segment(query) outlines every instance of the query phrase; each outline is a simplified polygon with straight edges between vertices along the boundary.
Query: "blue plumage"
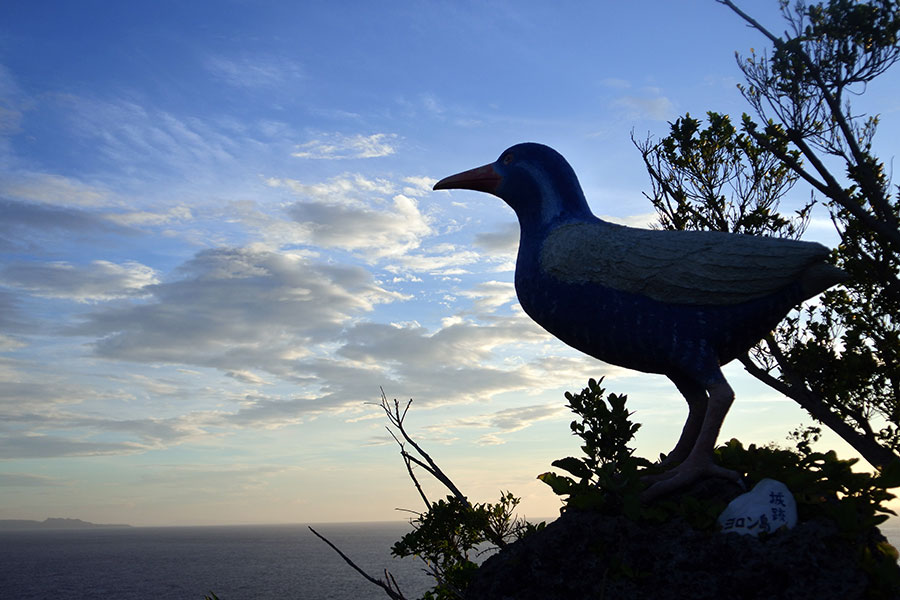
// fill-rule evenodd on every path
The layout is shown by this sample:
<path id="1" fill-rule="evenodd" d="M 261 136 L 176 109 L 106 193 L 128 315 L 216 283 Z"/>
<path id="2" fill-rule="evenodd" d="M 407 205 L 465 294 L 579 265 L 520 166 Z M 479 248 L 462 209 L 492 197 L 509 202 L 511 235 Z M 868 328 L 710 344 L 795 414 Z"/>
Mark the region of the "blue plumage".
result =
<path id="1" fill-rule="evenodd" d="M 620 366 L 669 376 L 688 401 L 690 411 L 681 438 L 666 462 L 681 463 L 648 490 L 646 497 L 652 498 L 708 474 L 735 478 L 734 474 L 712 464 L 712 447 L 734 395 L 719 367 L 742 354 L 774 328 L 793 306 L 846 278 L 843 272 L 827 263 L 828 249 L 817 243 L 715 232 L 678 232 L 635 229 L 605 222 L 591 214 L 574 171 L 560 154 L 542 144 L 524 143 L 508 148 L 496 162 L 442 179 L 434 189 L 470 189 L 495 194 L 515 210 L 521 228 L 514 285 L 521 305 L 528 315 L 563 342 L 603 361 Z"/>

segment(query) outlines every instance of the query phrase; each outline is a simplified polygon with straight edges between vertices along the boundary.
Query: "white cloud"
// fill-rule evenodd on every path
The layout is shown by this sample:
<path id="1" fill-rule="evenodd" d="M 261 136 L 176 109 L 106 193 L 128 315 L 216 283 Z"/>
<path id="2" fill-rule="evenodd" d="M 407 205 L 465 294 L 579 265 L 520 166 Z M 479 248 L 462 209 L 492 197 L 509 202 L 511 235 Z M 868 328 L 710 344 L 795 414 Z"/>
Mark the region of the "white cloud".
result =
<path id="1" fill-rule="evenodd" d="M 554 418 L 558 415 L 567 411 L 566 407 L 561 403 L 553 403 L 510 408 L 491 413 L 460 419 L 448 425 L 448 427 L 463 427 L 492 428 L 505 433 L 510 433 L 522 430 L 539 421 Z"/>
<path id="2" fill-rule="evenodd" d="M 8 68 L 0 63 L 0 135 L 10 135 L 20 132 L 23 119 L 23 107 L 25 95 L 12 73 Z M 4 146 L 0 146 L 0 152 L 5 150 Z"/>
<path id="3" fill-rule="evenodd" d="M 0 331 L 11 333 L 19 333 L 34 328 L 24 309 L 24 304 L 21 293 L 15 293 L 11 290 L 5 290 L 0 287 Z M 12 338 L 7 338 L 7 344 L 19 344 Z"/>
<path id="4" fill-rule="evenodd" d="M 268 57 L 244 57 L 236 59 L 232 59 L 221 57 L 209 57 L 206 61 L 206 67 L 213 76 L 234 87 L 247 88 L 268 88 L 282 85 L 293 79 L 300 79 L 304 76 L 302 67 L 298 64 L 282 58 Z"/>
<path id="5" fill-rule="evenodd" d="M 14 487 L 34 487 L 57 486 L 62 484 L 58 481 L 47 476 L 19 473 L 0 473 L 0 487 L 7 489 Z"/>
<path id="6" fill-rule="evenodd" d="M 483 312 L 493 312 L 501 306 L 516 301 L 516 294 L 513 282 L 488 281 L 477 284 L 471 289 L 460 292 L 461 296 L 475 299 L 474 307 L 476 311 Z"/>
<path id="7" fill-rule="evenodd" d="M 304 143 L 297 146 L 298 150 L 291 155 L 298 158 L 321 159 L 343 159 L 374 158 L 392 155 L 396 152 L 396 147 L 391 142 L 399 137 L 395 134 L 377 133 L 366 136 L 361 134 L 347 135 L 336 133 L 322 134 L 317 138 Z"/>
<path id="8" fill-rule="evenodd" d="M 380 195 L 390 195 L 396 193 L 397 188 L 390 180 L 383 178 L 370 178 L 357 173 L 344 173 L 327 181 L 310 184 L 294 179 L 286 178 L 268 178 L 265 183 L 271 187 L 286 187 L 299 196 L 331 203 L 336 203 L 364 205 L 367 197 L 373 194 Z"/>
<path id="9" fill-rule="evenodd" d="M 624 110 L 629 119 L 639 119 L 662 120 L 671 119 L 676 108 L 668 98 L 655 94 L 649 94 L 645 96 L 638 96 L 634 95 L 622 96 L 613 101 L 613 105 Z"/>
<path id="10" fill-rule="evenodd" d="M 91 392 L 55 376 L 43 376 L 39 378 L 27 378 L 22 373 L 24 363 L 15 363 L 0 371 L 0 409 L 2 416 L 0 423 L 8 425 L 13 422 L 22 420 L 22 416 L 46 410 L 62 404 L 78 404 L 90 398 Z"/>
<path id="11" fill-rule="evenodd" d="M 0 422 L 15 423 L 41 434 L 39 440 L 27 440 L 17 448 L 0 447 L 20 457 L 128 454 L 198 440 L 243 428 L 280 428 L 375 399 L 378 385 L 428 406 L 481 402 L 503 393 L 533 394 L 568 384 L 597 368 L 597 361 L 572 355 L 523 314 L 483 314 L 480 322 L 457 313 L 434 331 L 410 319 L 388 324 L 358 320 L 378 304 L 398 300 L 398 296 L 379 288 L 365 270 L 321 264 L 289 254 L 246 249 L 222 249 L 200 253 L 165 282 L 149 286 L 150 300 L 120 303 L 90 311 L 71 333 L 95 337 L 95 355 L 112 360 L 176 364 L 169 378 L 126 371 L 121 378 L 111 377 L 132 395 L 129 402 L 152 398 L 157 406 L 190 398 L 194 412 L 176 417 L 118 420 L 60 412 L 60 406 L 89 401 L 96 408 L 96 393 L 60 381 L 4 382 L 0 389 Z M 235 397 L 212 391 L 188 390 L 175 374 L 184 372 L 191 381 L 202 376 L 187 365 L 213 367 L 237 382 L 234 391 L 265 384 L 270 393 L 243 395 L 235 409 Z M 509 433 L 550 415 L 532 407 L 498 412 L 487 421 L 500 434 Z M 487 310 L 512 297 L 509 284 L 490 281 L 469 296 L 485 300 Z M 198 411 L 198 400 L 205 395 L 223 396 L 225 403 L 215 410 Z M 517 358 L 554 347 L 564 355 L 529 361 Z M 64 430 L 82 430 L 78 439 L 59 434 Z M 123 391 L 115 390 L 110 400 L 122 398 Z"/>
<path id="12" fill-rule="evenodd" d="M 190 401 L 195 408 L 204 396 L 222 401 L 222 391 L 206 390 L 199 386 L 193 388 L 185 382 L 196 381 L 197 377 L 171 379 L 157 372 L 152 378 L 121 367 L 103 374 L 104 384 L 97 385 L 96 371 L 90 374 L 88 383 L 80 380 L 83 374 L 67 370 L 64 364 L 70 357 L 46 365 L 43 357 L 40 362 L 16 361 L 7 369 L 0 368 L 0 458 L 23 458 L 133 454 L 212 436 L 210 431 L 217 421 L 216 414 L 193 410 L 187 414 L 164 417 L 140 416 L 143 402 L 148 400 L 151 414 L 171 413 L 173 400 Z"/>
<path id="13" fill-rule="evenodd" d="M 181 205 L 169 208 L 163 211 L 137 211 L 107 214 L 106 218 L 113 222 L 128 226 L 156 226 L 189 221 L 193 219 L 193 215 L 189 207 Z"/>
<path id="14" fill-rule="evenodd" d="M 75 208 L 60 207 L 45 203 L 25 202 L 0 198 L 0 212 L 4 216 L 0 221 L 0 249 L 4 244 L 14 248 L 28 247 L 34 238 L 50 234 L 57 234 L 66 236 L 105 233 L 133 234 L 133 230 L 112 223 L 101 215 Z"/>
<path id="15" fill-rule="evenodd" d="M 364 208 L 318 202 L 300 202 L 291 206 L 287 212 L 302 226 L 304 241 L 325 248 L 339 248 L 351 251 L 365 251 L 370 257 L 379 258 L 402 255 L 419 246 L 422 238 L 432 232 L 429 220 L 420 212 L 415 199 L 399 194 L 394 196 L 390 205 L 383 207 Z"/>
<path id="16" fill-rule="evenodd" d="M 323 404 L 315 398 L 303 396 L 286 399 L 275 396 L 264 396 L 259 394 L 246 397 L 243 406 L 235 412 L 220 415 L 219 420 L 223 423 L 234 426 L 245 427 L 249 426 L 267 429 L 274 429 L 299 423 L 320 413 L 327 408 L 335 408 L 333 404 Z"/>
<path id="17" fill-rule="evenodd" d="M 494 430 L 480 436 L 475 443 L 479 445 L 501 445 L 507 442 L 503 436 L 523 430 L 538 422 L 556 418 L 560 415 L 566 413 L 567 409 L 561 401 L 557 403 L 532 405 L 508 408 L 493 412 L 471 416 L 429 426 L 428 430 L 439 431 L 445 435 L 459 429 L 489 429 Z"/>
<path id="18" fill-rule="evenodd" d="M 498 435 L 494 434 L 486 434 L 476 439 L 476 444 L 483 446 L 490 446 L 501 445 L 505 443 L 505 440 Z"/>
<path id="19" fill-rule="evenodd" d="M 501 226 L 499 230 L 476 233 L 474 243 L 480 247 L 495 255 L 502 254 L 505 256 L 514 258 L 518 249 L 520 233 L 518 223 L 510 222 Z"/>
<path id="20" fill-rule="evenodd" d="M 165 419 L 159 418 L 145 418 L 117 419 L 38 408 L 30 412 L 17 414 L 2 406 L 4 421 L 28 430 L 10 430 L 0 437 L 0 458 L 8 459 L 23 458 L 42 458 L 70 456 L 118 455 L 140 453 L 208 435 L 204 428 L 196 424 L 197 415 L 189 415 Z M 209 427 L 214 421 L 214 415 L 203 415 Z M 60 432 L 60 430 L 79 430 L 78 436 Z M 119 441 L 109 441 L 111 437 Z"/>
<path id="21" fill-rule="evenodd" d="M 460 250 L 453 246 L 433 247 L 420 253 L 410 253 L 394 258 L 391 263 L 386 266 L 386 270 L 392 273 L 402 273 L 406 272 L 421 273 L 426 273 L 437 276 L 443 275 L 462 274 L 467 272 L 462 266 L 476 264 L 485 258 L 482 254 L 469 250 Z"/>
<path id="22" fill-rule="evenodd" d="M 606 215 L 600 215 L 600 218 L 610 222 L 635 228 L 650 229 L 652 224 L 658 224 L 659 220 L 657 213 L 643 213 L 639 214 L 621 217 Z"/>
<path id="23" fill-rule="evenodd" d="M 486 400 L 503 392 L 541 391 L 559 384 L 559 380 L 541 365 L 507 361 L 504 357 L 510 352 L 519 352 L 546 343 L 550 337 L 524 316 L 494 318 L 481 324 L 461 319 L 447 319 L 442 327 L 435 331 L 412 324 L 401 327 L 368 322 L 359 323 L 348 329 L 341 338 L 343 344 L 337 351 L 338 357 L 362 370 L 371 370 L 367 379 L 384 382 L 385 389 L 403 389 L 403 394 L 429 405 L 448 404 Z"/>
<path id="24" fill-rule="evenodd" d="M 97 100 L 71 96 L 68 100 L 68 116 L 76 133 L 86 143 L 92 143 L 98 154 L 111 163 L 146 172 L 172 171 L 189 173 L 195 181 L 203 169 L 213 169 L 220 174 L 226 165 L 233 165 L 237 156 L 254 147 L 254 140 L 244 137 L 240 138 L 201 118 L 179 116 L 142 104 L 131 99 Z"/>
<path id="25" fill-rule="evenodd" d="M 442 115 L 445 111 L 445 109 L 438 97 L 431 93 L 421 94 L 420 98 L 422 105 L 428 113 L 438 116 Z"/>
<path id="26" fill-rule="evenodd" d="M 411 282 L 416 283 L 420 283 L 424 280 L 414 275 L 407 274 L 402 276 L 396 276 L 391 279 L 392 283 Z"/>
<path id="27" fill-rule="evenodd" d="M 113 200 L 109 191 L 102 187 L 88 184 L 72 178 L 54 174 L 29 172 L 14 174 L 6 173 L 0 186 L 0 193 L 8 197 L 58 206 L 101 207 L 117 204 Z"/>
<path id="28" fill-rule="evenodd" d="M 65 262 L 38 263 L 34 262 L 22 262 L 9 264 L 0 269 L 0 282 L 8 286 L 20 288 L 38 296 L 57 298 L 66 298 L 82 302 L 106 300 L 146 294 L 145 287 L 159 282 L 156 272 L 151 268 L 136 262 L 127 262 L 120 264 L 102 260 L 96 260 L 87 265 L 75 265 Z"/>
<path id="29" fill-rule="evenodd" d="M 616 78 L 603 78 L 600 83 L 605 87 L 616 89 L 627 89 L 631 88 L 631 83 L 627 80 Z"/>
<path id="30" fill-rule="evenodd" d="M 403 178 L 404 186 L 402 192 L 403 193 L 410 196 L 420 196 L 428 194 L 432 192 L 433 185 L 437 182 L 437 179 L 425 176 L 409 176 Z"/>
<path id="31" fill-rule="evenodd" d="M 144 445 L 133 442 L 113 442 L 89 441 L 54 435 L 9 435 L 0 438 L 0 458 L 7 459 L 36 458 L 44 458 L 68 456 L 92 456 L 125 454 L 141 452 L 147 449 Z"/>
<path id="32" fill-rule="evenodd" d="M 27 346 L 25 342 L 19 339 L 6 335 L 0 334 L 0 352 L 8 352 Z"/>
<path id="33" fill-rule="evenodd" d="M 100 308 L 84 315 L 82 323 L 69 329 L 70 334 L 96 336 L 95 351 L 99 356 L 137 361 L 210 366 L 233 372 L 257 368 L 271 371 L 296 360 L 299 351 L 330 339 L 339 333 L 347 320 L 372 310 L 378 304 L 396 301 L 403 297 L 377 286 L 369 273 L 359 268 L 316 263 L 295 254 L 236 248 L 203 251 L 177 270 L 179 278 L 148 287 L 151 301 Z"/>
<path id="34" fill-rule="evenodd" d="M 285 209 L 293 222 L 287 223 L 252 210 L 245 210 L 245 218 L 255 220 L 255 226 L 267 233 L 271 240 L 280 244 L 308 244 L 323 248 L 336 248 L 359 253 L 366 261 L 403 255 L 419 247 L 423 239 L 433 233 L 430 219 L 421 211 L 416 198 L 396 192 L 397 188 L 390 180 L 368 178 L 358 174 L 344 174 L 323 182 L 308 184 L 296 180 L 271 178 L 266 181 L 268 186 L 287 188 L 302 199 Z"/>
<path id="35" fill-rule="evenodd" d="M 244 370 L 231 370 L 226 373 L 227 376 L 241 382 L 256 385 L 267 384 L 266 380 L 250 371 Z"/>

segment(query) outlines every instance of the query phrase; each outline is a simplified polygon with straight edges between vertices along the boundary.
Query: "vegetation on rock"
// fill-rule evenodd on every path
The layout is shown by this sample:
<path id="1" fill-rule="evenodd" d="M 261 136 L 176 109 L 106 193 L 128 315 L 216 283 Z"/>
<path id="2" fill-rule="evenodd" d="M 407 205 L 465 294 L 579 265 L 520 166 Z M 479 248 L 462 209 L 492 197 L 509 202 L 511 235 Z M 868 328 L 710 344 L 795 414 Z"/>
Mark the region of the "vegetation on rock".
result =
<path id="1" fill-rule="evenodd" d="M 722 575 L 722 581 L 709 589 L 724 592 L 740 588 L 748 573 L 719 574 L 715 569 L 737 569 L 741 561 L 758 569 L 792 569 L 797 582 L 821 576 L 826 567 L 866 595 L 844 597 L 891 598 L 900 585 L 898 553 L 876 529 L 892 512 L 885 504 L 895 497 L 889 490 L 900 486 L 900 469 L 893 465 L 875 473 L 853 471 L 857 459 L 840 460 L 834 452 L 812 451 L 813 432 L 794 432 L 795 449 L 773 445 L 745 447 L 734 439 L 716 449 L 716 462 L 743 475 L 747 488 L 766 477 L 785 482 L 797 502 L 799 522 L 795 530 L 762 534 L 759 539 L 720 534 L 717 519 L 728 502 L 744 490 L 726 480 L 707 480 L 677 495 L 647 504 L 640 501 L 643 478 L 660 467 L 636 455 L 631 445 L 640 424 L 632 423 L 625 396 L 606 392 L 599 381 L 591 379 L 579 394 L 565 393 L 570 408 L 577 417 L 569 427 L 581 439 L 583 456 L 555 460 L 552 465 L 568 474 L 549 472 L 537 476 L 562 498 L 561 518 L 550 525 L 528 523 L 513 514 L 520 499 L 506 491 L 497 503 L 471 503 L 405 429 L 403 422 L 409 407 L 382 397 L 382 405 L 393 428 L 411 479 L 427 506 L 410 521 L 414 528 L 391 548 L 394 555 L 419 557 L 436 582 L 422 600 L 446 600 L 493 596 L 471 595 L 472 584 L 484 595 L 486 577 L 515 581 L 536 593 L 548 582 L 536 580 L 524 585 L 530 574 L 522 565 L 567 563 L 559 571 L 601 569 L 602 579 L 587 574 L 571 585 L 580 586 L 590 581 L 618 597 L 634 597 L 684 557 L 669 548 L 674 544 L 706 557 L 692 568 L 708 580 Z M 420 468 L 452 490 L 444 500 L 428 501 L 415 473 Z M 382 580 L 364 573 L 344 554 L 332 545 L 347 562 L 395 600 L 406 600 L 397 581 L 387 572 Z M 841 563 L 830 567 L 796 558 L 801 555 Z M 497 555 L 479 567 L 478 555 L 498 551 Z M 561 549 L 561 536 L 572 545 L 568 550 Z"/>

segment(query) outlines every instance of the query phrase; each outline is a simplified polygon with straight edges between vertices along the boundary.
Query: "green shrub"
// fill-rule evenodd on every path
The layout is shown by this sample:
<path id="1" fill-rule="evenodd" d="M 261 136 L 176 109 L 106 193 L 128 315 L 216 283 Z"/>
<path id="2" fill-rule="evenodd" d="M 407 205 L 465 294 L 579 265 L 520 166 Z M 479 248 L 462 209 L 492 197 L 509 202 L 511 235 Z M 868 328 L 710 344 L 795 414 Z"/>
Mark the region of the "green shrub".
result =
<path id="1" fill-rule="evenodd" d="M 612 513 L 621 511 L 635 518 L 640 508 L 639 494 L 644 486 L 640 480 L 641 469 L 649 467 L 651 462 L 633 455 L 634 449 L 628 446 L 640 426 L 628 420 L 631 415 L 625 407 L 627 396 L 610 394 L 604 401 L 602 379 L 598 381 L 589 379 L 588 386 L 578 394 L 565 393 L 569 408 L 581 418 L 570 423 L 570 430 L 583 441 L 581 458 L 568 457 L 554 461 L 552 465 L 573 475 L 560 475 L 554 472 L 543 473 L 537 478 L 549 485 L 556 495 L 565 496 L 566 507 L 581 509 L 594 509 Z"/>
<path id="2" fill-rule="evenodd" d="M 405 535 L 392 548 L 392 553 L 399 557 L 415 556 L 424 561 L 429 572 L 435 577 L 436 585 L 423 596 L 423 600 L 448 600 L 463 597 L 469 582 L 479 565 L 473 560 L 481 553 L 500 547 L 542 528 L 545 524 L 534 525 L 514 517 L 514 511 L 521 499 L 506 491 L 497 503 L 471 504 L 452 495 L 431 504 L 429 510 L 412 521 L 413 531 Z"/>

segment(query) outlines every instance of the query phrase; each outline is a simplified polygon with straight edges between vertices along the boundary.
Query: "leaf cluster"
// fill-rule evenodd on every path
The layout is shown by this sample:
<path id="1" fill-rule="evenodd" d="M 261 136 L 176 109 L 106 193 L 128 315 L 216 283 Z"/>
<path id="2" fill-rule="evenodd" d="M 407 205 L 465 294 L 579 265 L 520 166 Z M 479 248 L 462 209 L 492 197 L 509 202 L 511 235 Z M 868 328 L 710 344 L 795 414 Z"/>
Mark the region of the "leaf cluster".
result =
<path id="1" fill-rule="evenodd" d="M 843 534 L 854 537 L 870 530 L 895 514 L 885 503 L 896 497 L 889 490 L 900 486 L 900 464 L 893 463 L 884 469 L 873 473 L 853 471 L 853 467 L 859 459 L 840 459 L 834 451 L 814 452 L 805 440 L 798 443 L 798 451 L 769 446 L 758 447 L 752 444 L 746 448 L 735 438 L 715 450 L 718 464 L 745 474 L 749 486 L 764 478 L 772 478 L 783 482 L 792 492 L 797 502 L 798 516 L 801 521 L 824 517 L 836 523 Z"/>
<path id="2" fill-rule="evenodd" d="M 544 523 L 532 524 L 514 515 L 520 499 L 509 492 L 502 493 L 497 503 L 472 503 L 433 459 L 409 434 L 404 424 L 412 399 L 403 406 L 396 398 L 390 403 L 382 389 L 380 406 L 389 421 L 388 431 L 398 445 L 409 477 L 426 507 L 424 512 L 409 511 L 417 516 L 409 522 L 414 528 L 392 546 L 392 555 L 399 557 L 417 557 L 425 563 L 425 571 L 435 579 L 435 586 L 424 593 L 423 600 L 458 600 L 464 598 L 471 578 L 478 569 L 478 555 L 506 546 L 512 542 L 544 528 Z M 390 572 L 385 569 L 383 578 L 374 577 L 362 569 L 348 556 L 326 538 L 310 527 L 311 531 L 334 550 L 352 568 L 368 581 L 380 588 L 393 600 L 407 600 L 398 583 Z M 451 492 L 443 499 L 433 501 L 428 498 L 416 474 L 422 470 Z"/>
<path id="3" fill-rule="evenodd" d="M 791 432 L 797 449 L 780 448 L 774 445 L 744 447 L 736 438 L 717 448 L 714 455 L 717 464 L 742 474 L 749 488 L 765 478 L 780 480 L 790 489 L 797 503 L 799 521 L 822 519 L 835 523 L 841 536 L 858 543 L 859 553 L 855 558 L 871 577 L 873 598 L 883 591 L 900 587 L 895 565 L 899 553 L 892 545 L 874 535 L 875 528 L 894 513 L 886 504 L 896 496 L 889 490 L 900 487 L 900 463 L 894 462 L 872 473 L 852 470 L 858 459 L 841 460 L 834 451 L 814 452 L 811 445 L 818 440 L 820 428 L 810 427 Z M 606 394 L 600 383 L 592 379 L 580 394 L 566 393 L 570 409 L 580 418 L 569 425 L 572 432 L 583 440 L 582 456 L 564 458 L 551 463 L 569 475 L 548 472 L 537 477 L 565 499 L 563 510 L 592 510 L 644 521 L 663 522 L 677 517 L 698 530 L 715 531 L 718 527 L 717 518 L 725 507 L 723 500 L 685 494 L 646 505 L 641 504 L 639 495 L 644 486 L 640 479 L 659 467 L 636 455 L 629 445 L 640 425 L 630 421 L 631 414 L 625 407 L 626 395 Z"/>
<path id="4" fill-rule="evenodd" d="M 792 139 L 806 138 L 825 152 L 838 155 L 853 149 L 847 144 L 846 128 L 854 119 L 845 95 L 863 92 L 867 84 L 883 73 L 900 58 L 897 36 L 900 29 L 900 4 L 895 0 L 877 0 L 866 2 L 847 0 L 831 0 L 825 3 L 814 3 L 781 1 L 781 11 L 789 28 L 782 37 L 775 36 L 727 0 L 721 0 L 773 43 L 772 51 L 759 54 L 752 50 L 749 57 L 738 57 L 738 64 L 747 79 L 747 86 L 739 86 L 744 96 L 764 122 L 782 123 Z M 863 135 L 867 127 L 862 125 L 856 132 Z"/>
<path id="5" fill-rule="evenodd" d="M 857 543 L 858 554 L 855 558 L 870 577 L 869 597 L 888 597 L 900 587 L 896 566 L 899 551 L 886 541 L 873 537 L 874 528 L 896 514 L 885 504 L 896 497 L 889 490 L 900 487 L 900 463 L 895 462 L 873 473 L 852 471 L 858 459 L 839 459 L 834 451 L 814 452 L 810 446 L 811 437 L 817 436 L 814 429 L 801 433 L 796 431 L 797 451 L 770 446 L 758 447 L 752 444 L 747 449 L 735 438 L 716 449 L 717 462 L 726 467 L 746 474 L 746 480 L 752 485 L 767 477 L 782 481 L 791 491 L 797 504 L 798 518 L 801 522 L 816 519 L 825 519 L 835 524 L 842 536 Z"/>
<path id="6" fill-rule="evenodd" d="M 640 509 L 639 494 L 645 485 L 639 480 L 640 469 L 650 466 L 650 462 L 634 455 L 634 449 L 629 446 L 640 425 L 630 421 L 631 413 L 625 407 L 627 395 L 610 394 L 605 398 L 601 380 L 590 379 L 587 387 L 577 394 L 566 392 L 569 408 L 581 418 L 570 423 L 572 433 L 581 438 L 583 457 L 568 457 L 554 461 L 551 465 L 567 472 L 572 476 L 549 472 L 539 475 L 538 479 L 549 485 L 556 495 L 565 496 L 566 508 L 591 509 L 613 512 L 623 511 L 636 518 Z"/>
<path id="7" fill-rule="evenodd" d="M 896 0 L 829 0 L 817 3 L 781 1 L 781 10 L 788 27 L 781 36 L 775 35 L 729 0 L 719 0 L 770 41 L 772 49 L 736 58 L 747 82 L 739 88 L 755 114 L 743 114 L 738 132 L 727 115 L 709 112 L 706 127 L 688 113 L 671 124 L 669 134 L 659 141 L 636 142 L 651 177 L 653 203 L 663 229 L 713 230 L 797 238 L 803 233 L 815 198 L 827 209 L 841 239 L 831 258 L 848 276 L 846 283 L 823 294 L 819 302 L 787 316 L 771 335 L 740 360 L 752 375 L 789 397 L 852 445 L 871 465 L 881 467 L 900 459 L 900 319 L 900 197 L 892 187 L 884 163 L 871 153 L 879 117 L 854 114 L 848 98 L 861 93 L 900 58 L 900 2 Z M 802 179 L 815 195 L 792 216 L 779 215 L 779 201 Z"/>
<path id="8" fill-rule="evenodd" d="M 435 586 L 424 595 L 424 600 L 446 600 L 463 598 L 469 582 L 477 568 L 477 555 L 502 547 L 542 528 L 544 523 L 534 525 L 514 515 L 520 499 L 509 492 L 502 493 L 497 503 L 472 503 L 433 459 L 408 433 L 405 426 L 405 419 L 412 401 L 403 406 L 395 399 L 390 403 L 382 390 L 381 407 L 388 419 L 390 426 L 388 430 L 397 443 L 408 474 L 426 507 L 424 512 L 418 513 L 410 522 L 414 529 L 392 546 L 392 553 L 399 557 L 416 556 L 425 563 L 426 571 L 435 579 Z M 435 501 L 429 499 L 415 473 L 422 470 L 442 484 L 450 493 L 446 498 Z"/>
<path id="9" fill-rule="evenodd" d="M 611 393 L 607 397 L 599 382 L 592 379 L 579 394 L 566 393 L 570 409 L 580 418 L 570 423 L 571 432 L 582 439 L 582 456 L 558 459 L 551 464 L 569 474 L 563 475 L 551 472 L 538 476 L 565 500 L 565 508 L 590 509 L 637 518 L 663 519 L 678 513 L 697 523 L 705 520 L 709 507 L 720 511 L 724 506 L 706 507 L 685 503 L 659 502 L 662 512 L 640 505 L 639 494 L 645 485 L 640 478 L 659 468 L 646 459 L 635 455 L 631 443 L 640 425 L 629 420 L 632 415 L 626 408 L 627 396 Z M 859 459 L 840 460 L 834 451 L 814 452 L 811 445 L 818 440 L 820 429 L 813 427 L 794 431 L 791 435 L 797 450 L 751 445 L 747 449 L 735 438 L 715 450 L 716 464 L 743 474 L 748 487 L 767 477 L 782 481 L 796 496 L 801 520 L 824 517 L 834 521 L 846 535 L 857 535 L 885 521 L 893 513 L 885 504 L 895 497 L 889 490 L 900 486 L 900 463 L 892 463 L 872 473 L 857 472 L 852 469 Z"/>
<path id="10" fill-rule="evenodd" d="M 414 529 L 393 545 L 392 554 L 398 557 L 416 556 L 425 562 L 427 570 L 435 576 L 436 585 L 423 596 L 424 600 L 447 600 L 461 598 L 478 566 L 476 560 L 479 555 L 495 548 L 498 534 L 504 543 L 518 539 L 543 528 L 544 524 L 534 525 L 514 517 L 514 510 L 521 500 L 509 492 L 503 493 L 497 503 L 469 504 L 452 495 L 431 504 L 428 510 L 412 521 Z"/>
<path id="11" fill-rule="evenodd" d="M 546 472 L 537 477 L 548 485 L 556 494 L 563 497 L 564 504 L 561 510 L 590 510 L 612 515 L 623 515 L 632 520 L 643 520 L 661 523 L 678 517 L 697 530 L 714 530 L 717 526 L 717 517 L 725 507 L 725 503 L 717 499 L 700 498 L 687 494 L 646 504 L 641 503 L 640 494 L 647 486 L 642 477 L 660 472 L 661 466 L 635 454 L 631 444 L 640 424 L 631 422 L 632 413 L 626 409 L 627 396 L 611 393 L 606 397 L 600 381 L 590 379 L 587 387 L 577 394 L 566 393 L 569 408 L 580 418 L 570 423 L 571 432 L 582 439 L 582 457 L 565 457 L 551 464 L 569 474 Z"/>
<path id="12" fill-rule="evenodd" d="M 710 111 L 707 115 L 708 126 L 701 128 L 702 122 L 688 114 L 670 124 L 670 134 L 658 141 L 649 138 L 641 142 L 631 138 L 641 154 L 651 179 L 652 193 L 647 196 L 656 210 L 663 229 L 726 231 L 749 234 L 798 238 L 805 229 L 813 202 L 809 202 L 798 210 L 794 218 L 786 218 L 778 212 L 780 198 L 790 191 L 799 177 L 772 151 L 750 136 L 737 130 L 728 115 Z M 783 138 L 773 137 L 767 141 L 799 161 L 799 153 L 795 150 L 789 150 Z"/>
<path id="13" fill-rule="evenodd" d="M 773 153 L 823 197 L 842 240 L 834 253 L 835 263 L 850 276 L 843 288 L 824 293 L 820 307 L 807 311 L 800 322 L 802 332 L 792 325 L 778 329 L 769 362 L 760 361 L 757 376 L 785 392 L 854 446 L 873 465 L 883 466 L 900 458 L 900 323 L 895 316 L 900 312 L 900 199 L 894 192 L 883 162 L 871 153 L 879 117 L 854 114 L 849 100 L 900 60 L 900 3 L 896 0 L 830 0 L 822 3 L 782 2 L 781 9 L 789 29 L 779 38 L 727 0 L 720 0 L 772 42 L 772 51 L 737 59 L 748 84 L 739 87 L 763 125 L 758 125 L 746 114 L 743 118 L 743 131 Z M 843 164 L 843 174 L 832 167 Z"/>

